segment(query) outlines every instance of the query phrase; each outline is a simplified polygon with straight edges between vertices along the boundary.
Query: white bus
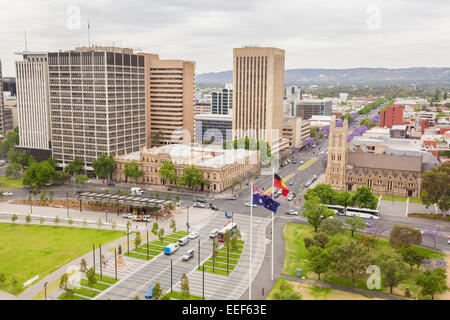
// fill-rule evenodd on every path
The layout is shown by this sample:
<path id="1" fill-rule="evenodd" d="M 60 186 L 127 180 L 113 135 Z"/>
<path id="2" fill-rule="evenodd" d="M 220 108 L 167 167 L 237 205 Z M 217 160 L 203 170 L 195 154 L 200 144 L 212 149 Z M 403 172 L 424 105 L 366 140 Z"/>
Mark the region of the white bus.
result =
<path id="1" fill-rule="evenodd" d="M 355 216 L 367 219 L 378 219 L 380 218 L 380 214 L 378 210 L 374 210 L 365 208 L 361 208 L 347 207 L 346 210 L 343 206 L 337 205 L 326 205 L 329 209 L 333 210 L 336 214 L 340 215 Z"/>

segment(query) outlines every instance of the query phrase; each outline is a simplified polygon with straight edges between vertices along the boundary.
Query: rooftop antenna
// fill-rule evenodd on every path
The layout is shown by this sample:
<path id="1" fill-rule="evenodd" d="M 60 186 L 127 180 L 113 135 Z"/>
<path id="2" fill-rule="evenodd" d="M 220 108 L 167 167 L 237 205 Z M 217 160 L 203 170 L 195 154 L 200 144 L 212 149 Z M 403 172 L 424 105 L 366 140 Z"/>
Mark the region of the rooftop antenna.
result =
<path id="1" fill-rule="evenodd" d="M 24 34 L 25 48 L 25 52 L 29 51 L 28 50 L 27 43 L 27 39 L 26 30 L 24 30 Z"/>
<path id="2" fill-rule="evenodd" d="M 88 21 L 88 48 L 90 49 L 91 46 L 90 41 L 90 27 L 89 18 Z"/>

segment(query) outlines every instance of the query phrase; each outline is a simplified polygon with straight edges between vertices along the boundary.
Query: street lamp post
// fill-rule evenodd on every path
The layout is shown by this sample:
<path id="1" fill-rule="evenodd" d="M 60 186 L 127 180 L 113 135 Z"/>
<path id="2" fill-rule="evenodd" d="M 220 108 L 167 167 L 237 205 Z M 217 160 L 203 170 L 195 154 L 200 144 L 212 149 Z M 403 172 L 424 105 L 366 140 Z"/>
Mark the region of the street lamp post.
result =
<path id="1" fill-rule="evenodd" d="M 69 202 L 68 195 L 69 197 L 69 192 L 66 193 L 66 198 L 67 212 L 67 218 L 69 218 Z"/>
<path id="2" fill-rule="evenodd" d="M 93 244 L 93 262 L 94 272 L 95 270 L 95 244 Z"/>
<path id="3" fill-rule="evenodd" d="M 101 251 L 101 243 L 99 243 L 99 249 L 100 263 L 99 262 L 100 266 L 100 279 L 102 279 L 102 266 L 103 262 Z"/>
<path id="4" fill-rule="evenodd" d="M 32 191 L 30 186 L 29 194 L 30 193 L 29 197 L 30 201 L 29 200 L 30 206 L 30 215 L 32 215 Z"/>
<path id="5" fill-rule="evenodd" d="M 202 292 L 202 297 L 204 300 L 204 277 L 205 273 L 204 266 L 203 264 L 203 272 L 202 279 L 203 277 Z"/>
<path id="6" fill-rule="evenodd" d="M 47 295 L 46 288 L 48 284 L 48 282 L 45 282 L 44 285 L 45 299 L 46 301 L 47 299 Z"/>
<path id="7" fill-rule="evenodd" d="M 117 249 L 115 249 L 115 280 L 117 280 Z"/>
<path id="8" fill-rule="evenodd" d="M 198 267 L 200 267 L 200 236 L 198 239 Z"/>
<path id="9" fill-rule="evenodd" d="M 171 293 L 172 291 L 172 274 L 173 276 L 172 271 L 172 267 L 173 269 L 172 264 L 172 258 L 171 261 L 171 283 L 170 281 L 171 285 Z"/>
<path id="10" fill-rule="evenodd" d="M 147 247 L 146 245 L 147 249 L 147 261 L 149 258 L 149 239 L 148 234 L 148 230 L 147 228 L 146 234 L 147 242 Z"/>
<path id="11" fill-rule="evenodd" d="M 129 254 L 129 227 L 127 222 L 127 244 L 128 256 Z"/>

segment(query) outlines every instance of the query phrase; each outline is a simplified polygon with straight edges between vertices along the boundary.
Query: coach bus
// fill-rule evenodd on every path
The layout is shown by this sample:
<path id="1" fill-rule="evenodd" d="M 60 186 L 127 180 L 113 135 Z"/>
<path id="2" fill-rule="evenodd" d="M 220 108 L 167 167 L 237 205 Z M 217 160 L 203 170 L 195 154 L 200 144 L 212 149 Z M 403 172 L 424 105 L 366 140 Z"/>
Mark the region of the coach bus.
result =
<path id="1" fill-rule="evenodd" d="M 230 237 L 232 237 L 236 232 L 237 228 L 237 224 L 235 223 L 229 223 L 218 232 L 217 237 L 218 241 L 223 242 L 224 242 L 225 234 L 228 231 L 230 231 Z"/>
<path id="2" fill-rule="evenodd" d="M 369 209 L 365 208 L 361 208 L 347 207 L 345 210 L 345 207 L 338 205 L 326 205 L 329 209 L 333 210 L 336 214 L 340 215 L 355 216 L 368 219 L 378 219 L 380 218 L 380 214 L 378 210 Z"/>

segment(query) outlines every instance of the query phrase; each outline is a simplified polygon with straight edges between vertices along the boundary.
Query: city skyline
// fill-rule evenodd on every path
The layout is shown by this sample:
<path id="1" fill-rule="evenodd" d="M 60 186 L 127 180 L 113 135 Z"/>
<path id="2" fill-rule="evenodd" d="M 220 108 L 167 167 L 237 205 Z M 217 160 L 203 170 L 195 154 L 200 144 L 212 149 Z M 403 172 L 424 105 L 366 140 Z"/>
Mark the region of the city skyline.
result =
<path id="1" fill-rule="evenodd" d="M 32 2 L 20 1 L 8 4 L 8 9 L 0 12 L 0 26 L 9 32 L 3 34 L 0 52 L 3 62 L 4 76 L 15 76 L 14 63 L 17 59 L 13 53 L 25 49 L 25 30 L 27 35 L 27 48 L 31 51 L 69 50 L 77 46 L 88 45 L 88 19 L 90 27 L 90 44 L 138 48 L 143 52 L 155 52 L 163 59 L 179 59 L 197 61 L 197 74 L 228 70 L 232 69 L 232 49 L 248 45 L 279 47 L 286 50 L 286 69 L 311 67 L 318 68 L 388 67 L 392 68 L 422 66 L 427 67 L 443 67 L 447 65 L 445 52 L 450 52 L 450 36 L 446 31 L 450 24 L 446 18 L 450 12 L 450 4 L 438 0 L 424 3 L 414 0 L 404 0 L 396 4 L 385 1 L 353 1 L 345 4 L 328 1 L 318 2 L 289 0 L 278 3 L 268 0 L 262 6 L 260 2 L 248 1 L 241 3 L 234 1 L 226 3 L 197 1 L 191 3 L 179 0 L 168 4 L 162 1 L 143 2 L 134 1 L 132 6 L 107 0 L 91 3 L 84 1 L 72 3 L 66 1 L 54 2 L 42 0 Z M 401 5 L 402 9 L 400 16 L 397 7 Z"/>

